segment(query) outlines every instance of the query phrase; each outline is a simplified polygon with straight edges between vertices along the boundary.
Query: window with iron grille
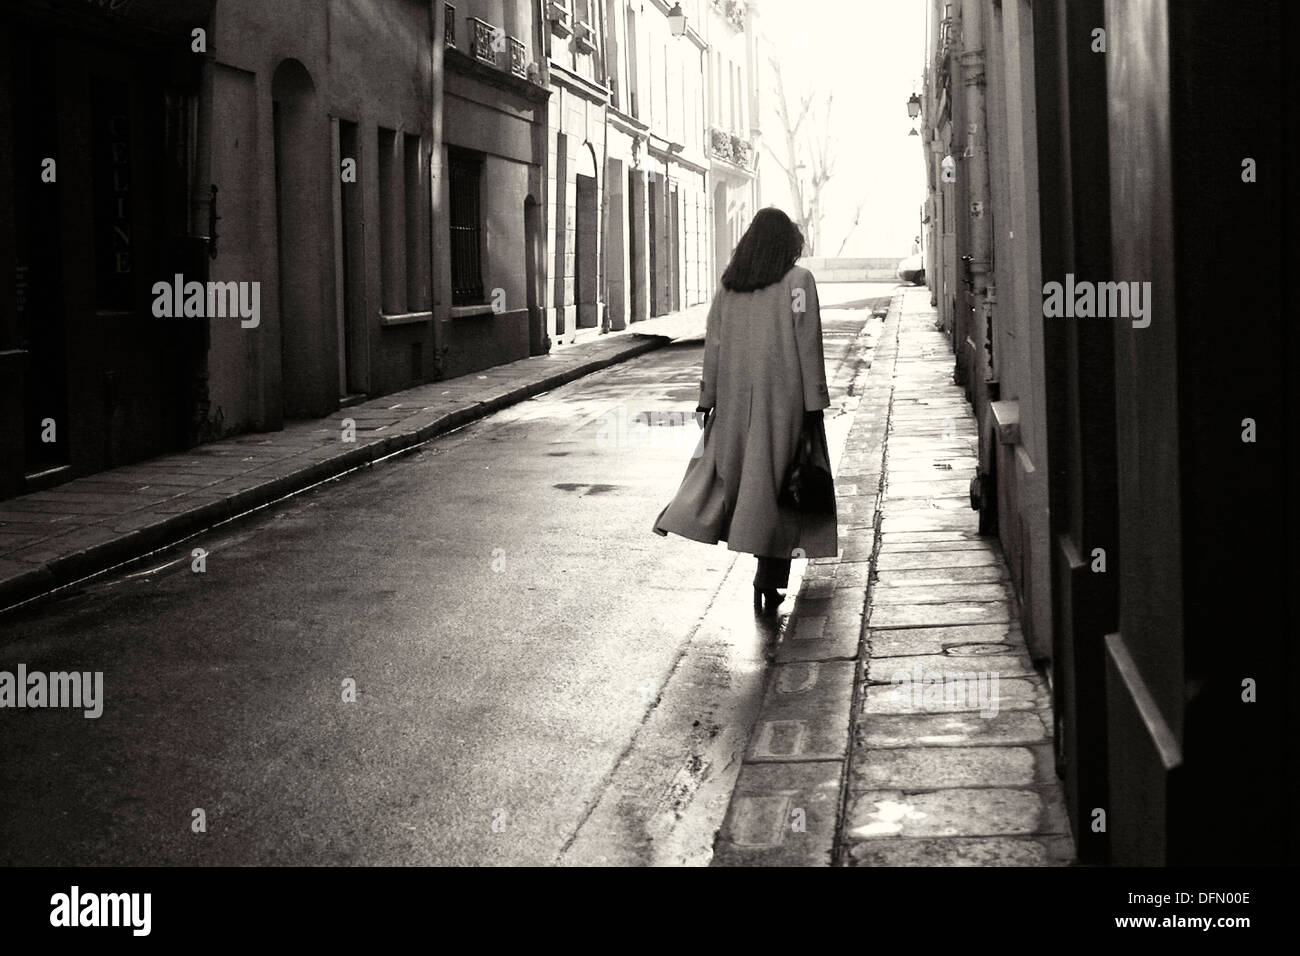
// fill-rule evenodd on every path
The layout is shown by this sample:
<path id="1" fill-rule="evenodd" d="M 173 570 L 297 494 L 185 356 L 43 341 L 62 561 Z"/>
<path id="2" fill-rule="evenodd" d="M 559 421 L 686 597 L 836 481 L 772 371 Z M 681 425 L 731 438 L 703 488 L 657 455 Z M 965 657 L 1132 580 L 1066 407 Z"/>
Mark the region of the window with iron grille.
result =
<path id="1" fill-rule="evenodd" d="M 482 274 L 480 188 L 483 164 L 481 155 L 449 149 L 450 241 L 453 305 L 479 304 L 485 301 Z"/>

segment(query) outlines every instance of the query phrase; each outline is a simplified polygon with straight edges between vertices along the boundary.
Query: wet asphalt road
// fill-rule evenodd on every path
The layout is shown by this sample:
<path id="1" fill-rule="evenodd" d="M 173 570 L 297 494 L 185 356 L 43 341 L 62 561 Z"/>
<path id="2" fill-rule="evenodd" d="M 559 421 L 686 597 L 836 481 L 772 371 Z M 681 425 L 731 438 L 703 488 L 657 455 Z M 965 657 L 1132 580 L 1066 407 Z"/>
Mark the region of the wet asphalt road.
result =
<path id="1" fill-rule="evenodd" d="M 104 713 L 97 719 L 55 710 L 0 710 L 0 864 L 554 864 L 601 795 L 736 557 L 726 550 L 651 534 L 650 525 L 677 485 L 699 432 L 693 423 L 702 342 L 670 346 L 525 402 L 398 457 L 300 495 L 0 621 L 0 669 L 104 671 Z M 891 285 L 822 287 L 828 373 L 844 358 L 870 310 L 831 311 L 832 303 L 888 294 Z M 725 613 L 764 640 L 747 602 L 732 592 Z M 632 426 L 634 415 L 678 412 L 686 426 Z M 203 573 L 192 570 L 190 552 L 199 546 L 208 552 Z M 207 831 L 195 832 L 199 810 Z"/>

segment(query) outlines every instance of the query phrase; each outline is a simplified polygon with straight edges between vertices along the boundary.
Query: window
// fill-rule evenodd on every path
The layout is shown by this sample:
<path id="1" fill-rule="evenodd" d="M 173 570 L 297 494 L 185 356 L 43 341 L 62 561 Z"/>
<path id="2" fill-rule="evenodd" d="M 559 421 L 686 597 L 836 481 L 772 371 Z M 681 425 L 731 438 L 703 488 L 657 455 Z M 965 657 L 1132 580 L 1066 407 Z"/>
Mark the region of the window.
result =
<path id="1" fill-rule="evenodd" d="M 430 304 L 429 288 L 426 279 L 428 222 L 426 181 L 421 139 L 418 135 L 407 133 L 404 137 L 405 212 L 406 306 L 408 312 L 428 311 Z"/>
<path id="2" fill-rule="evenodd" d="M 636 13 L 629 5 L 626 9 L 627 57 L 628 94 L 627 101 L 627 108 L 630 115 L 639 118 L 638 92 L 639 88 L 637 27 Z"/>
<path id="3" fill-rule="evenodd" d="M 720 56 L 717 61 L 717 67 L 715 74 L 714 94 L 715 98 L 712 120 L 713 124 L 725 129 L 726 123 L 725 103 L 726 93 L 726 80 L 723 70 L 723 66 Z"/>
<path id="4" fill-rule="evenodd" d="M 624 45 L 616 41 L 617 28 L 616 5 L 618 0 L 606 0 L 605 17 L 608 33 L 605 45 L 606 69 L 612 89 L 611 98 L 613 107 L 624 110 L 621 94 L 621 89 L 624 84 L 623 79 L 622 49 Z"/>
<path id="5" fill-rule="evenodd" d="M 733 102 L 732 107 L 732 129 L 739 131 L 743 121 L 741 102 L 740 75 L 739 67 L 733 62 L 731 66 L 731 86 Z"/>
<path id="6" fill-rule="evenodd" d="M 377 131 L 379 196 L 379 221 L 381 293 L 381 311 L 386 314 L 397 314 L 405 311 L 405 272 L 406 258 L 403 244 L 405 233 L 401 170 L 402 155 L 398 152 L 398 136 L 395 130 L 379 127 Z"/>
<path id="7" fill-rule="evenodd" d="M 428 311 L 431 306 L 427 262 L 428 234 L 427 189 L 421 137 L 378 126 L 377 134 L 378 206 L 381 312 L 388 315 Z"/>
<path id="8" fill-rule="evenodd" d="M 450 242 L 453 306 L 483 303 L 484 298 L 482 272 L 480 195 L 482 168 L 482 160 L 480 155 L 449 148 L 449 168 Z"/>

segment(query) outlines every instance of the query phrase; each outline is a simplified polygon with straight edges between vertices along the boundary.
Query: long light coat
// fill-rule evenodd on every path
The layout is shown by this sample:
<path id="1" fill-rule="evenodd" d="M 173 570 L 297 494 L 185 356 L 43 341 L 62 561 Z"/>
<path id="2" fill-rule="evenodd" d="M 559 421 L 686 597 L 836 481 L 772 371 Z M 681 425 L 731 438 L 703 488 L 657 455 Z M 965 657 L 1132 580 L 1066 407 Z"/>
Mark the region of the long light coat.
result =
<path id="1" fill-rule="evenodd" d="M 670 533 L 711 544 L 726 540 L 729 550 L 774 557 L 824 557 L 838 554 L 836 515 L 806 516 L 777 504 L 793 456 L 805 413 L 829 407 L 818 296 L 815 280 L 809 270 L 795 265 L 780 281 L 751 293 L 717 289 L 708 314 L 699 406 L 716 409 L 706 424 L 699 447 L 674 498 L 657 517 L 652 530 L 661 535 Z M 824 430 L 820 428 L 814 446 L 824 468 L 831 471 Z"/>

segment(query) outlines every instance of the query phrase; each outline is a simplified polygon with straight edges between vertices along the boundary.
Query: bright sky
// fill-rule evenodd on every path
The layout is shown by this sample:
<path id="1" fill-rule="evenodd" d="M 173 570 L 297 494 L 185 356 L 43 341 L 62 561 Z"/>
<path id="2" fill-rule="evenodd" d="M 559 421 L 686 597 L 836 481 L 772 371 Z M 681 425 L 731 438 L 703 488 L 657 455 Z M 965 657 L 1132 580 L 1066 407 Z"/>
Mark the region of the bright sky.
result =
<path id="1" fill-rule="evenodd" d="M 912 137 L 905 104 L 912 92 L 919 92 L 924 62 L 925 0 L 761 0 L 760 34 L 770 51 L 780 60 L 790 109 L 796 110 L 801 93 L 815 92 L 814 110 L 824 107 L 826 94 L 834 92 L 830 128 L 836 173 L 823 191 L 822 255 L 834 256 L 849 230 L 858 201 L 865 200 L 860 221 L 841 254 L 847 257 L 900 257 L 910 253 L 912 240 L 920 230 L 920 210 L 925 198 L 925 170 L 920 137 Z M 773 161 L 766 147 L 775 148 L 785 163 L 784 129 L 777 117 L 770 69 L 764 62 L 762 137 L 765 144 L 760 159 L 762 205 L 776 205 L 793 214 L 795 207 L 784 173 Z M 813 135 L 806 120 L 799 139 Z"/>

